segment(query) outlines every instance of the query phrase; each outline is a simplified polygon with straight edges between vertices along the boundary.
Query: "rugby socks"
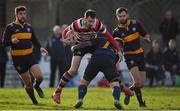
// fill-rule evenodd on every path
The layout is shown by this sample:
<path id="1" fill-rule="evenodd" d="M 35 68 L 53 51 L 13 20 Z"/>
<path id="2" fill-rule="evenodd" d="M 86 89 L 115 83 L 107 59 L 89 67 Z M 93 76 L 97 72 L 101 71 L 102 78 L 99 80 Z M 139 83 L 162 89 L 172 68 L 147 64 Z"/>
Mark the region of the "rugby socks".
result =
<path id="1" fill-rule="evenodd" d="M 128 95 L 126 95 L 126 100 L 129 101 L 130 100 L 130 96 Z M 134 87 L 129 88 L 133 91 L 134 91 Z"/>
<path id="2" fill-rule="evenodd" d="M 115 101 L 119 101 L 120 97 L 120 87 L 116 86 L 112 88 L 114 89 L 113 90 L 112 94 L 114 98 Z"/>
<path id="3" fill-rule="evenodd" d="M 134 91 L 134 87 L 129 88 L 133 91 Z"/>
<path id="4" fill-rule="evenodd" d="M 72 76 L 67 72 L 65 72 L 61 78 L 61 79 L 58 86 L 61 88 L 65 88 L 63 87 L 74 77 Z"/>
<path id="5" fill-rule="evenodd" d="M 143 104 L 144 103 L 142 97 L 141 88 L 139 87 L 134 87 L 134 90 L 139 103 L 139 104 Z"/>
<path id="6" fill-rule="evenodd" d="M 87 86 L 85 85 L 80 85 L 78 88 L 78 99 L 81 101 L 83 101 L 83 99 L 87 92 Z"/>
<path id="7" fill-rule="evenodd" d="M 36 82 L 34 86 L 37 87 L 39 87 L 41 83 L 41 80 L 40 82 L 36 80 Z"/>
<path id="8" fill-rule="evenodd" d="M 34 95 L 34 91 L 32 87 L 30 88 L 25 88 L 25 89 L 28 94 L 34 105 L 37 105 L 38 103 Z"/>

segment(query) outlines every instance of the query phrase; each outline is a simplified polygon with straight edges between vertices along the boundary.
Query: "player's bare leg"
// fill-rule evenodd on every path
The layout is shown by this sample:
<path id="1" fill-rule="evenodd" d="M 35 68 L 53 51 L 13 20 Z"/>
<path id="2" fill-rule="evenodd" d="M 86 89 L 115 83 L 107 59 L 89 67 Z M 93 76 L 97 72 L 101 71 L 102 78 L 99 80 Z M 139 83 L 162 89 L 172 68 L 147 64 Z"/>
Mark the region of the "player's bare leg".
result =
<path id="1" fill-rule="evenodd" d="M 41 82 L 42 84 L 43 78 L 40 68 L 38 64 L 33 65 L 30 69 L 30 70 L 34 77 L 36 82 L 34 86 L 34 87 L 36 90 L 40 98 L 44 98 L 44 94 L 41 88 L 40 87 Z"/>
<path id="2" fill-rule="evenodd" d="M 21 74 L 20 76 L 23 81 L 24 85 L 24 87 L 27 93 L 32 101 L 33 104 L 36 105 L 38 104 L 38 102 L 35 97 L 34 94 L 33 85 L 32 87 L 31 78 L 29 72 L 29 71 L 26 72 Z"/>
<path id="3" fill-rule="evenodd" d="M 145 82 L 146 78 L 146 72 L 144 71 L 139 71 L 141 76 L 140 78 L 140 82 L 141 86 L 143 86 Z"/>
<path id="4" fill-rule="evenodd" d="M 59 83 L 55 91 L 56 92 L 54 92 L 52 97 L 55 102 L 59 104 L 60 104 L 60 97 L 62 90 L 67 83 L 75 76 L 79 67 L 82 57 L 80 56 L 73 56 L 70 69 L 66 72 L 65 72 L 61 78 Z"/>

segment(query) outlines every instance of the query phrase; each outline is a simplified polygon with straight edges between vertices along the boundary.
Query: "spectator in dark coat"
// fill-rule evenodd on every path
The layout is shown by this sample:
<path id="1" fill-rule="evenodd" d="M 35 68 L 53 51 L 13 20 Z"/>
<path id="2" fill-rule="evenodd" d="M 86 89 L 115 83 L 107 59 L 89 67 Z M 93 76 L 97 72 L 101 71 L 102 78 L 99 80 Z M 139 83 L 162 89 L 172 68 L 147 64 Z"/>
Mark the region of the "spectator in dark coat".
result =
<path id="1" fill-rule="evenodd" d="M 59 70 L 59 79 L 60 79 L 62 75 L 67 69 L 67 60 L 65 50 L 65 45 L 62 41 L 61 34 L 61 30 L 60 26 L 56 25 L 53 28 L 53 34 L 48 38 L 46 47 L 49 53 L 50 57 L 50 72 L 51 70 L 50 78 L 50 82 L 49 86 L 52 87 L 54 87 L 54 83 L 56 76 L 55 78 L 56 71 L 57 66 Z"/>
<path id="2" fill-rule="evenodd" d="M 170 39 L 175 39 L 176 41 L 176 37 L 179 32 L 179 30 L 178 25 L 179 25 L 176 19 L 173 17 L 171 12 L 169 11 L 167 11 L 163 20 L 160 25 L 159 29 L 162 36 L 163 43 L 164 47 L 168 47 L 168 43 Z"/>
<path id="3" fill-rule="evenodd" d="M 164 79 L 163 64 L 163 54 L 160 48 L 160 46 L 159 41 L 158 43 L 155 39 L 152 43 L 152 47 L 150 51 L 146 54 L 145 61 L 146 59 L 146 64 L 147 76 L 148 76 L 150 80 L 149 85 L 150 87 L 153 86 L 154 79 L 156 79 L 158 83 L 161 82 L 163 83 L 161 85 L 165 84 L 164 83 Z"/>
<path id="4" fill-rule="evenodd" d="M 176 79 L 176 75 L 178 72 L 178 66 L 180 61 L 179 54 L 179 53 L 176 49 L 176 44 L 175 40 L 171 39 L 169 42 L 168 46 L 169 44 L 169 46 L 164 52 L 164 60 L 165 70 L 170 72 L 171 74 L 172 82 L 172 86 L 176 85 L 175 84 Z"/>

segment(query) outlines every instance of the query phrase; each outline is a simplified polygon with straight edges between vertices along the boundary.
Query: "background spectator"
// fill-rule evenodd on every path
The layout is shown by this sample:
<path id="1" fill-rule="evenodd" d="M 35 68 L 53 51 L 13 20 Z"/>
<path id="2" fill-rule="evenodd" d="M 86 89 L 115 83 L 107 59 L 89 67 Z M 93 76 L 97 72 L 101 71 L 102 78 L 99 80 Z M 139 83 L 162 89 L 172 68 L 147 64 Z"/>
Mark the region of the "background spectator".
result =
<path id="1" fill-rule="evenodd" d="M 175 86 L 176 76 L 178 70 L 178 66 L 180 61 L 179 57 L 179 53 L 176 49 L 176 43 L 174 39 L 171 39 L 169 42 L 168 47 L 164 52 L 164 60 L 165 70 L 170 72 L 172 81 L 172 86 Z"/>
<path id="2" fill-rule="evenodd" d="M 157 83 L 162 82 L 161 85 L 165 84 L 164 83 L 164 74 L 162 66 L 163 66 L 163 57 L 162 50 L 161 52 L 159 41 L 158 43 L 155 39 L 152 43 L 152 47 L 148 53 L 147 53 L 145 58 L 146 64 L 147 75 L 150 80 L 149 85 L 151 87 L 153 86 L 154 80 L 155 78 L 157 81 Z"/>
<path id="3" fill-rule="evenodd" d="M 170 39 L 175 39 L 176 41 L 176 37 L 179 32 L 178 24 L 177 20 L 173 17 L 171 11 L 167 11 L 164 17 L 162 22 L 161 23 L 159 28 L 160 32 L 162 35 L 163 45 L 164 47 L 168 47 L 168 43 Z"/>
<path id="4" fill-rule="evenodd" d="M 67 60 L 65 50 L 65 46 L 63 42 L 62 41 L 61 34 L 61 30 L 60 26 L 56 25 L 53 28 L 53 34 L 48 38 L 47 42 L 46 47 L 49 53 L 50 57 L 50 82 L 49 87 L 54 87 L 54 84 L 56 72 L 57 66 L 59 70 L 59 79 L 60 79 L 62 75 L 67 69 Z"/>

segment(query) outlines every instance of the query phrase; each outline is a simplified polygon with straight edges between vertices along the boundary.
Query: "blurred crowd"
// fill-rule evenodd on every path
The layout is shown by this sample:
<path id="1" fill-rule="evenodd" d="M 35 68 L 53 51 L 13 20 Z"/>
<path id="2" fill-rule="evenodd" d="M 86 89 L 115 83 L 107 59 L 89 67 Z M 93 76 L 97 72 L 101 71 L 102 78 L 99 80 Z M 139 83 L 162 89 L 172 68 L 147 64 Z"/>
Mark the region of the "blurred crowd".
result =
<path id="1" fill-rule="evenodd" d="M 168 73 L 170 75 L 172 83 L 172 86 L 175 86 L 178 79 L 180 75 L 180 58 L 179 53 L 176 47 L 176 38 L 180 30 L 179 27 L 178 21 L 175 19 L 170 11 L 167 11 L 164 17 L 162 22 L 160 23 L 159 30 L 162 36 L 162 43 L 164 44 L 160 44 L 160 42 L 156 40 L 153 41 L 149 52 L 147 53 L 145 57 L 146 59 L 147 76 L 150 81 L 149 82 L 149 86 L 153 86 L 154 80 L 157 80 L 156 85 L 161 85 L 163 86 L 165 82 L 166 73 Z"/>
<path id="2" fill-rule="evenodd" d="M 180 77 L 180 56 L 177 48 L 176 47 L 176 38 L 180 31 L 178 21 L 173 16 L 171 12 L 167 11 L 162 21 L 159 26 L 159 31 L 161 35 L 161 40 L 153 40 L 152 43 L 150 50 L 145 55 L 146 64 L 147 78 L 149 81 L 148 86 L 152 87 L 153 86 L 164 86 L 166 75 L 169 74 L 171 78 L 172 86 L 178 85 L 177 84 L 177 83 Z M 56 71 L 58 67 L 59 76 L 59 80 L 63 74 L 70 66 L 72 57 L 71 46 L 67 45 L 63 43 L 61 34 L 63 30 L 68 26 L 66 25 L 61 25 L 63 26 L 55 25 L 52 29 L 52 35 L 49 36 L 46 42 L 45 46 L 49 53 L 50 58 L 49 63 L 50 61 L 50 70 L 49 79 L 50 77 L 49 87 L 54 87 L 56 75 Z M 7 51 L 0 43 L 0 87 L 4 87 L 6 72 L 7 72 L 6 67 L 6 66 L 8 59 Z M 41 53 L 34 48 L 34 51 L 38 60 L 40 60 L 41 57 Z"/>

